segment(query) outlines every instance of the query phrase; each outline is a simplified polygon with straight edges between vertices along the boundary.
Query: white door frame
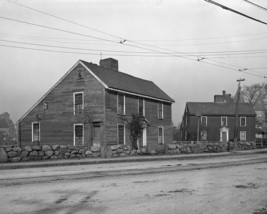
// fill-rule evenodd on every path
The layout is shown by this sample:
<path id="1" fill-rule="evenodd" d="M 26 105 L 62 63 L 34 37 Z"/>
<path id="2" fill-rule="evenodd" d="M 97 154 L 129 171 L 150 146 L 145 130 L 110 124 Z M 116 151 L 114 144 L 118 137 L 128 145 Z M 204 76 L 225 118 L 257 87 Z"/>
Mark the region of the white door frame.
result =
<path id="1" fill-rule="evenodd" d="M 220 130 L 220 141 L 222 142 L 223 141 L 222 136 L 223 132 L 226 133 L 226 142 L 230 141 L 229 140 L 229 128 L 225 127 L 222 127 Z"/>

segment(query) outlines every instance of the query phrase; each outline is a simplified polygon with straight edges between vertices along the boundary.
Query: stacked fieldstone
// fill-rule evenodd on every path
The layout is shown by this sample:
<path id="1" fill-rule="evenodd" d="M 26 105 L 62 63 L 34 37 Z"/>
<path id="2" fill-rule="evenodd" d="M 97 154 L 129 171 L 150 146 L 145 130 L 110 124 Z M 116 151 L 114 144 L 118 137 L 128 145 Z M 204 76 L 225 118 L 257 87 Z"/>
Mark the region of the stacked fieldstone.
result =
<path id="1" fill-rule="evenodd" d="M 235 150 L 251 150 L 256 148 L 256 143 L 254 142 L 239 142 L 235 144 L 232 142 L 175 142 L 173 143 L 168 145 L 167 149 L 167 153 L 170 154 L 174 154 L 185 153 L 189 154 L 190 153 L 214 153 L 230 151 Z"/>
<path id="2" fill-rule="evenodd" d="M 139 149 L 141 150 L 136 150 L 132 149 L 128 146 L 120 144 L 121 145 L 117 145 L 109 146 L 107 149 L 107 156 L 110 157 L 117 157 L 134 156 L 141 155 L 145 154 L 156 155 L 156 151 L 154 150 L 148 151 L 147 147 L 143 147 Z"/>
<path id="3" fill-rule="evenodd" d="M 45 145 L 39 146 L 41 145 L 34 145 L 30 146 L 26 146 L 23 148 L 21 148 L 17 146 L 8 146 L 0 148 L 0 162 L 5 162 L 9 161 L 13 162 L 33 160 L 57 159 L 61 159 L 66 158 L 64 159 L 73 158 L 77 158 L 96 157 L 100 157 L 100 147 L 93 147 L 89 150 L 88 151 L 86 147 L 79 146 L 65 145 L 52 145 L 54 146 Z"/>

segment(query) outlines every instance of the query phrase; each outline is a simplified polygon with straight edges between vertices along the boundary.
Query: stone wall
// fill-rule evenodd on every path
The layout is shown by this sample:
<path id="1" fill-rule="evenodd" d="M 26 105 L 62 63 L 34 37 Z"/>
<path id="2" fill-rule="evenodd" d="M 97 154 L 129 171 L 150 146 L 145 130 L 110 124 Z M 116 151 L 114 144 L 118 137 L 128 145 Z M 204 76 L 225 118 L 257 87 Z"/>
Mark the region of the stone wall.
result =
<path id="1" fill-rule="evenodd" d="M 81 147 L 69 145 L 55 145 L 51 146 L 45 145 L 39 146 L 41 145 L 33 145 L 31 146 L 26 146 L 23 148 L 21 148 L 17 146 L 9 146 L 1 147 L 0 150 L 0 162 L 13 162 L 24 161 L 35 160 L 58 159 L 81 158 L 100 157 L 100 147 L 93 147 L 89 150 L 85 147 Z"/>
<path id="2" fill-rule="evenodd" d="M 122 157 L 129 156 L 146 155 L 155 155 L 157 151 L 153 150 L 148 151 L 146 147 L 139 148 L 141 149 L 139 150 L 131 150 L 129 146 L 123 145 L 122 144 L 118 145 L 108 146 L 107 151 L 107 157 Z"/>
<path id="3" fill-rule="evenodd" d="M 256 149 L 256 143 L 254 142 L 236 142 L 238 143 L 230 142 L 195 142 L 191 141 L 191 142 L 186 141 L 182 141 L 180 142 L 175 142 L 167 146 L 167 154 L 171 154 L 188 153 L 186 154 L 193 153 L 214 153 L 231 151 L 236 150 L 234 151 L 249 150 Z"/>

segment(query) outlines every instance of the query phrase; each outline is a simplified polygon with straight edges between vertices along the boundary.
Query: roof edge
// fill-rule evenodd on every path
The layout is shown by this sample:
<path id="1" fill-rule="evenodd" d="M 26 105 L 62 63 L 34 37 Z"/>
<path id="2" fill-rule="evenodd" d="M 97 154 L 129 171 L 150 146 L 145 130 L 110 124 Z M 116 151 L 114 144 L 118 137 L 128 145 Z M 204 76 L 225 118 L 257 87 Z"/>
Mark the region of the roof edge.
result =
<path id="1" fill-rule="evenodd" d="M 159 101 L 171 103 L 175 103 L 176 102 L 172 99 L 173 100 L 167 100 L 154 97 L 146 95 L 144 95 L 137 93 L 127 91 L 114 88 L 110 87 L 108 87 L 108 90 L 120 92 L 127 94 L 138 96 L 151 99 Z"/>
<path id="2" fill-rule="evenodd" d="M 78 60 L 62 77 L 45 93 L 45 94 L 38 100 L 37 101 L 24 115 L 15 123 L 17 124 L 23 120 L 39 103 L 52 91 L 55 87 L 59 85 L 59 84 L 73 69 L 80 63 L 82 64 L 80 60 Z"/>

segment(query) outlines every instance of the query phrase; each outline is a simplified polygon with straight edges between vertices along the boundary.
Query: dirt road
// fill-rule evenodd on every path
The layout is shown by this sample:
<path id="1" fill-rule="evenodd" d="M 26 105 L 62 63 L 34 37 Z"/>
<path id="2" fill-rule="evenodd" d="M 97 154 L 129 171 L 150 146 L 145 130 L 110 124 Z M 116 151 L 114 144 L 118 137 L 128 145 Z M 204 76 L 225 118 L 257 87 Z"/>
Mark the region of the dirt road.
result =
<path id="1" fill-rule="evenodd" d="M 0 181 L 0 213 L 41 213 L 45 214 L 56 213 L 110 213 L 114 214 L 149 213 L 216 213 L 243 213 L 267 213 L 267 171 L 266 154 L 250 156 L 233 157 L 227 160 L 220 158 L 180 161 L 155 162 L 147 163 L 130 163 L 110 165 L 106 164 L 90 166 L 90 170 L 85 166 L 58 167 L 46 168 L 15 170 L 1 170 Z M 106 172 L 101 176 L 87 176 L 98 172 L 100 174 Z M 113 172 L 121 172 L 127 172 L 117 177 Z M 63 178 L 59 180 L 50 180 L 59 176 Z M 47 179 L 39 180 L 43 176 Z M 27 176 L 29 181 L 25 181 Z"/>

